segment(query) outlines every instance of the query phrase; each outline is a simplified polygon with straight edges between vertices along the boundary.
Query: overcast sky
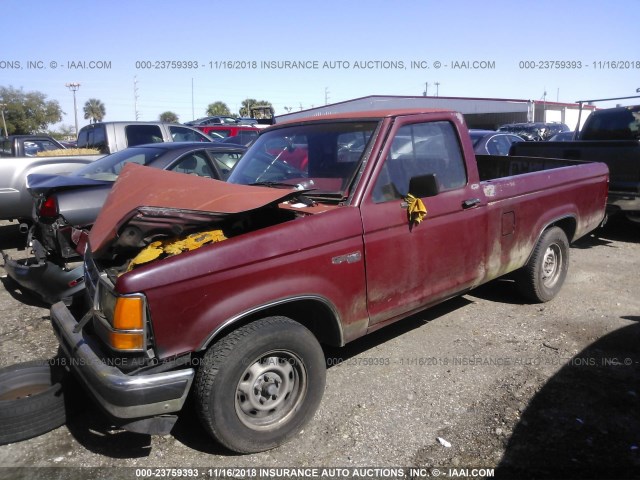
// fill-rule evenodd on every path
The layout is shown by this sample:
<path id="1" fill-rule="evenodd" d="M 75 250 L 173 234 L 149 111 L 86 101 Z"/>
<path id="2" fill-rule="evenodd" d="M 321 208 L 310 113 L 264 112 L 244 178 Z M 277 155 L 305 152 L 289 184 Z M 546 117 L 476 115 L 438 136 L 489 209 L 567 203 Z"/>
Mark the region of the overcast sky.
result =
<path id="1" fill-rule="evenodd" d="M 636 95 L 640 84 L 639 0 L 527 1 L 351 1 L 224 1 L 112 0 L 108 2 L 3 0 L 3 21 L 0 30 L 0 85 L 44 92 L 50 99 L 58 100 L 66 113 L 63 124 L 73 125 L 73 97 L 65 83 L 81 83 L 77 93 L 80 126 L 85 125 L 81 106 L 90 98 L 98 98 L 106 105 L 106 120 L 133 120 L 137 109 L 140 120 L 156 120 L 162 111 L 175 111 L 182 122 L 204 116 L 208 103 L 224 101 L 234 113 L 246 97 L 271 101 L 278 114 L 369 95 L 422 95 L 426 88 L 428 95 L 542 100 L 568 102 L 585 99 Z"/>

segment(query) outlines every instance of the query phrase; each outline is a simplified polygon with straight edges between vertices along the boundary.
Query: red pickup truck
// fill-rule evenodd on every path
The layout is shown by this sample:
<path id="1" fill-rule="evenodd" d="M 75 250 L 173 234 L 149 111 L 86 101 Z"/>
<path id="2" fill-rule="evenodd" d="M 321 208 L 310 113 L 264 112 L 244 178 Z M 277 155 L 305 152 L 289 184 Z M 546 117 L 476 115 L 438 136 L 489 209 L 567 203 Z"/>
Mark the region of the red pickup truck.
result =
<path id="1" fill-rule="evenodd" d="M 73 371 L 97 401 L 124 429 L 150 433 L 169 432 L 190 391 L 205 429 L 221 444 L 236 452 L 256 452 L 276 447 L 296 435 L 313 415 L 323 396 L 326 363 L 321 345 L 339 346 L 512 271 L 522 292 L 533 302 L 551 301 L 562 285 L 568 269 L 569 244 L 597 227 L 605 217 L 608 171 L 605 164 L 493 156 L 475 157 L 466 125 L 458 112 L 428 110 L 403 110 L 342 114 L 278 124 L 263 132 L 236 166 L 227 183 L 129 165 L 124 168 L 89 235 L 85 255 L 85 281 L 92 306 L 81 319 L 60 302 L 52 307 L 52 323 Z M 304 163 L 294 154 L 300 148 Z M 286 158 L 297 158 L 294 166 Z"/>

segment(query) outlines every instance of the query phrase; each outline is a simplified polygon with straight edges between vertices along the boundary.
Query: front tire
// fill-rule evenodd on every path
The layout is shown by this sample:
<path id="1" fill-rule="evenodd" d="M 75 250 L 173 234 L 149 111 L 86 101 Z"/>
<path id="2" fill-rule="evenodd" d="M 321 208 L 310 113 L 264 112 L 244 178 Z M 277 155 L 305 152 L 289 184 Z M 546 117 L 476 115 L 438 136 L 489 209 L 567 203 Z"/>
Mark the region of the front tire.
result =
<path id="1" fill-rule="evenodd" d="M 195 380 L 195 398 L 198 414 L 206 430 L 220 443 L 231 450 L 242 453 L 254 453 L 274 448 L 284 443 L 299 432 L 312 417 L 320 403 L 324 391 L 326 370 L 323 351 L 313 334 L 302 325 L 286 317 L 268 317 L 245 325 L 233 331 L 213 344 L 204 356 Z"/>
<path id="2" fill-rule="evenodd" d="M 528 262 L 518 273 L 516 284 L 521 293 L 528 299 L 536 303 L 548 302 L 554 298 L 560 290 L 566 278 L 569 262 L 569 243 L 566 235 L 560 227 L 552 227 L 544 232 L 537 244 Z"/>

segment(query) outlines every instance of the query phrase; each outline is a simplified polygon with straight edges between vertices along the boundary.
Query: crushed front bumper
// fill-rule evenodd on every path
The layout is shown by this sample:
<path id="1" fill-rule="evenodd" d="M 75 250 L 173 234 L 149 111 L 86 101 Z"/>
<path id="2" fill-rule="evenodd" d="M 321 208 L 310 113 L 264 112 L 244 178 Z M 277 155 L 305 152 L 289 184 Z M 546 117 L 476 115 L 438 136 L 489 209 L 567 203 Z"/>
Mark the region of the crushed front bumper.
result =
<path id="1" fill-rule="evenodd" d="M 68 358 L 71 369 L 90 392 L 101 407 L 116 419 L 129 420 L 168 414 L 181 410 L 188 394 L 196 371 L 191 368 L 156 373 L 127 375 L 118 368 L 102 360 L 103 356 L 99 344 L 92 338 L 75 329 L 78 323 L 67 307 L 61 301 L 52 306 L 51 311 L 52 326 L 63 351 Z"/>

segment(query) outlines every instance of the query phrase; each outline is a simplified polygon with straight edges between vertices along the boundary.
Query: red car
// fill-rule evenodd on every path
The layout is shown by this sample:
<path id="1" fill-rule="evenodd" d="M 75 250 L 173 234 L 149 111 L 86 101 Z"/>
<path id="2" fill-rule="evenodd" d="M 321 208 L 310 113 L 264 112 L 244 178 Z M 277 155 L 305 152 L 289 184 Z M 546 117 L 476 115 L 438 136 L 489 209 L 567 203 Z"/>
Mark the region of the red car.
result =
<path id="1" fill-rule="evenodd" d="M 197 126 L 198 129 L 207 134 L 217 134 L 226 138 L 231 137 L 238 137 L 238 144 L 246 146 L 257 138 L 260 131 L 259 128 L 243 125 L 230 125 L 227 124 L 223 125 L 215 125 Z"/>

